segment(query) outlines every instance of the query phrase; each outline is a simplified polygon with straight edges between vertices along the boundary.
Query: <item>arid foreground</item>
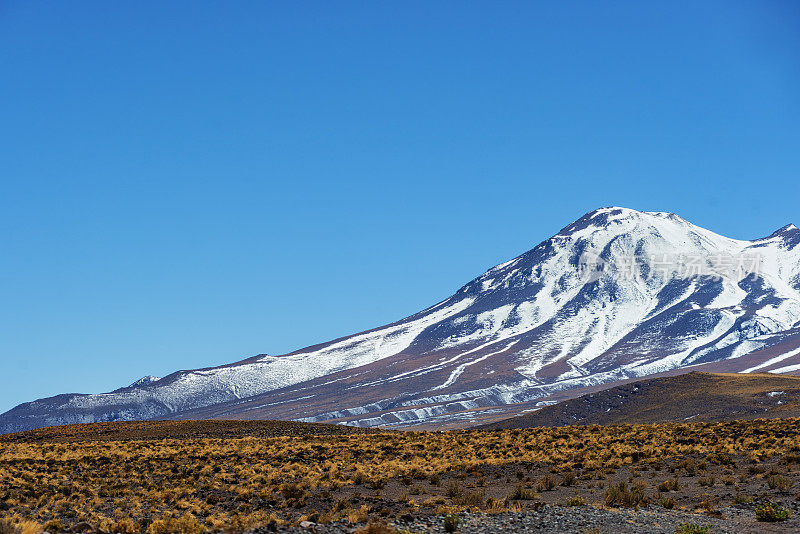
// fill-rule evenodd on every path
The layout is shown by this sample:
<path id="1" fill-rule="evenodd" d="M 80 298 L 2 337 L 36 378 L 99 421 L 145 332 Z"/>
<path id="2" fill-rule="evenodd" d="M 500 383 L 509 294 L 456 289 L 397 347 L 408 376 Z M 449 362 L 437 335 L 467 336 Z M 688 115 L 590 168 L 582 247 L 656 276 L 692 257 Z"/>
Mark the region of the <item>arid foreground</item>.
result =
<path id="1" fill-rule="evenodd" d="M 294 527 L 346 533 L 369 525 L 370 532 L 407 531 L 520 532 L 533 529 L 542 532 L 705 532 L 778 532 L 799 530 L 797 494 L 800 490 L 800 421 L 794 419 L 736 422 L 567 427 L 493 431 L 413 432 L 362 432 L 339 427 L 258 422 L 152 422 L 63 427 L 0 437 L 0 533 L 19 532 L 99 531 L 116 533 L 191 534 L 207 531 L 276 531 Z"/>

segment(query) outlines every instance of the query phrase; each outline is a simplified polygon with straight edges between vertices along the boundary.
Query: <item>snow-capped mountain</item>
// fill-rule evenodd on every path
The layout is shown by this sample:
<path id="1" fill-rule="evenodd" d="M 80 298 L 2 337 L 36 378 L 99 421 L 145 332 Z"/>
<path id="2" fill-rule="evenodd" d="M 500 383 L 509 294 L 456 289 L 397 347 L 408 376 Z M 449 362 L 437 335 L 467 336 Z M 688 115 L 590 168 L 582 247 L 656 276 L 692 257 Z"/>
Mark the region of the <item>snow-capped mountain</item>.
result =
<path id="1" fill-rule="evenodd" d="M 107 394 L 58 396 L 23 404 L 0 416 L 0 431 L 6 432 L 64 423 L 152 418 L 273 418 L 344 422 L 361 425 L 451 425 L 495 418 L 585 392 L 586 388 L 654 374 L 700 369 L 734 371 L 800 372 L 800 230 L 791 224 L 764 238 L 751 241 L 729 239 L 696 226 L 675 215 L 611 207 L 592 211 L 524 254 L 491 269 L 442 302 L 398 322 L 280 356 L 262 355 L 224 366 L 179 372 L 157 380 L 145 380 Z"/>

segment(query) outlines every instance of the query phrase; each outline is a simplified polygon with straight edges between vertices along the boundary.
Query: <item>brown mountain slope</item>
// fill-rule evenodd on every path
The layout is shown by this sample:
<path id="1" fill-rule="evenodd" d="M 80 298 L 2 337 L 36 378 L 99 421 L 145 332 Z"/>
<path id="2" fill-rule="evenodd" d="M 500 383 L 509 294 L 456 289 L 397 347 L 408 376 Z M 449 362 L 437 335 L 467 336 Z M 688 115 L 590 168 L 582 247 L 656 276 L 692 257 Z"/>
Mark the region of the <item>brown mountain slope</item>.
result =
<path id="1" fill-rule="evenodd" d="M 583 424 L 651 423 L 673 421 L 721 421 L 741 419 L 799 417 L 800 413 L 800 377 L 763 373 L 749 374 L 692 372 L 683 375 L 633 382 L 558 403 L 530 413 L 479 427 L 485 429 L 521 428 Z"/>

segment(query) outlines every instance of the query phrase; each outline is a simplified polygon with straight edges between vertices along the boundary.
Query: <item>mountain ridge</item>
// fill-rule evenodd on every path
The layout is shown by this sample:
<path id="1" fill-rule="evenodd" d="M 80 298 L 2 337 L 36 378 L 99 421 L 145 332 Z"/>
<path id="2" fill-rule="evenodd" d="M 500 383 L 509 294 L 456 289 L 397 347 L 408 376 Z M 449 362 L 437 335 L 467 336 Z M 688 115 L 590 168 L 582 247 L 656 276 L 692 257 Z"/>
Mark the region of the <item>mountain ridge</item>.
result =
<path id="1" fill-rule="evenodd" d="M 559 392 L 702 364 L 742 363 L 741 370 L 753 367 L 739 358 L 762 352 L 781 363 L 784 369 L 800 363 L 800 358 L 790 354 L 800 343 L 796 330 L 800 323 L 800 231 L 791 224 L 757 240 L 734 240 L 696 226 L 675 214 L 608 207 L 589 212 L 520 256 L 487 270 L 441 302 L 399 321 L 278 356 L 260 355 L 217 367 L 175 372 L 155 382 L 97 395 L 60 395 L 20 405 L 0 416 L 0 432 L 10 432 L 54 424 L 203 415 L 210 412 L 222 417 L 295 419 L 309 422 L 330 421 L 366 426 L 411 426 L 421 424 L 471 424 L 476 418 L 501 414 L 504 406 L 543 402 Z M 789 345 L 785 354 L 768 351 Z M 752 257 L 761 263 L 749 265 L 743 260 Z"/>

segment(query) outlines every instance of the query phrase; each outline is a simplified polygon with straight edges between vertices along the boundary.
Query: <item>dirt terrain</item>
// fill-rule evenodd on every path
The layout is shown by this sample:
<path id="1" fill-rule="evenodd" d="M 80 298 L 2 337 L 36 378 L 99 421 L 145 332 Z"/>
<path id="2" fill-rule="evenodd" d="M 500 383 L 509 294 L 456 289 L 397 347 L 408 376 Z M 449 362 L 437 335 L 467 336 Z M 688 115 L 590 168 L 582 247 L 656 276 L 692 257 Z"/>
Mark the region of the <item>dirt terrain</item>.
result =
<path id="1" fill-rule="evenodd" d="M 81 424 L 50 427 L 12 434 L 0 435 L 0 443 L 27 442 L 119 441 L 176 439 L 181 440 L 206 438 L 219 439 L 228 439 L 248 437 L 265 438 L 284 436 L 318 436 L 376 432 L 376 430 L 362 429 L 340 425 L 303 423 L 286 421 L 236 421 L 208 420 L 206 421 L 139 421 Z"/>
<path id="2" fill-rule="evenodd" d="M 360 432 L 341 427 L 273 423 L 194 422 L 191 426 L 133 423 L 58 428 L 5 437 L 0 443 L 0 514 L 6 518 L 6 532 L 56 532 L 70 529 L 111 533 L 196 534 L 207 531 L 285 530 L 303 525 L 321 532 L 349 532 L 368 523 L 386 522 L 388 530 L 440 532 L 457 515 L 462 532 L 521 532 L 535 523 L 544 532 L 674 532 L 683 525 L 711 526 L 713 532 L 797 531 L 800 484 L 800 426 L 797 419 L 736 422 L 562 427 L 487 431 L 409 432 Z"/>

